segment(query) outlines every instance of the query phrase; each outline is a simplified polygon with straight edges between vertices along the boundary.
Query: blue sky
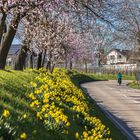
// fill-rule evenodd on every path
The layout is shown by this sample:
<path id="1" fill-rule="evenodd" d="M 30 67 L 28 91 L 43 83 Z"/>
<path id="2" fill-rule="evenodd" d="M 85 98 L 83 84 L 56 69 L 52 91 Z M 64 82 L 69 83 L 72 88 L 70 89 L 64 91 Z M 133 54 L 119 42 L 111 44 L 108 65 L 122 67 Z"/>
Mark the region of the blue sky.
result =
<path id="1" fill-rule="evenodd" d="M 20 41 L 17 39 L 15 37 L 12 43 L 13 44 L 20 44 Z"/>

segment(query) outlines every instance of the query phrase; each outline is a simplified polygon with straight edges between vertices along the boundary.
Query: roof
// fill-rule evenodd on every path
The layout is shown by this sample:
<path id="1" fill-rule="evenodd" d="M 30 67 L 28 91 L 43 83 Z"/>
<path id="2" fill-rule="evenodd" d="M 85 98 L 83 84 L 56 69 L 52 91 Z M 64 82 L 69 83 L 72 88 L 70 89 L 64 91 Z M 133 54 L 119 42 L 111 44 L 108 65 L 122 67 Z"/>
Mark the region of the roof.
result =
<path id="1" fill-rule="evenodd" d="M 130 50 L 127 50 L 115 49 L 116 48 L 112 49 L 107 53 L 107 56 L 110 52 L 115 51 L 116 51 L 123 55 L 128 57 L 128 56 L 130 52 Z"/>
<path id="2" fill-rule="evenodd" d="M 20 49 L 21 45 L 19 44 L 15 44 L 11 45 L 11 46 L 8 54 L 11 55 L 17 54 L 17 53 Z"/>
<path id="3" fill-rule="evenodd" d="M 18 55 L 17 54 L 21 48 L 21 45 L 19 44 L 15 44 L 11 45 L 8 55 L 16 55 L 14 54 Z M 32 51 L 33 51 L 33 56 L 37 56 L 37 52 L 34 48 Z M 29 53 L 31 53 L 30 51 Z"/>
<path id="4" fill-rule="evenodd" d="M 118 52 L 125 56 L 129 56 L 128 55 L 130 52 L 130 50 L 124 50 L 116 49 Z"/>

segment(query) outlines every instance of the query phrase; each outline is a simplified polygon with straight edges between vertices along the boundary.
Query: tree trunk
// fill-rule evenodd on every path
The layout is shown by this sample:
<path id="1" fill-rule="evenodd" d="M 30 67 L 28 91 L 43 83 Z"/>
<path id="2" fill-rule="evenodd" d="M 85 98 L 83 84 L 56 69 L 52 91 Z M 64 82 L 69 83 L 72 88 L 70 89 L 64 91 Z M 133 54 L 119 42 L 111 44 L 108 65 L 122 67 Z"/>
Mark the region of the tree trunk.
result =
<path id="1" fill-rule="evenodd" d="M 34 69 L 33 68 L 33 54 L 31 52 L 30 59 L 30 68 Z"/>
<path id="2" fill-rule="evenodd" d="M 70 67 L 71 71 L 73 67 L 73 64 L 71 60 L 70 62 Z"/>
<path id="3" fill-rule="evenodd" d="M 64 65 L 65 67 L 66 70 L 68 66 L 67 67 L 68 63 L 66 58 Z"/>
<path id="4" fill-rule="evenodd" d="M 87 74 L 87 62 L 85 60 L 85 71 Z"/>
<path id="5" fill-rule="evenodd" d="M 46 50 L 45 48 L 43 55 L 42 62 L 41 66 L 42 65 L 43 68 L 44 66 L 46 54 Z"/>
<path id="6" fill-rule="evenodd" d="M 17 70 L 23 70 L 25 63 L 26 58 L 28 50 L 27 46 L 26 45 L 22 45 L 22 46 L 18 55 L 16 59 L 15 65 L 14 69 Z"/>
<path id="7" fill-rule="evenodd" d="M 51 62 L 52 61 L 48 60 L 46 68 L 48 71 L 51 71 Z"/>
<path id="8" fill-rule="evenodd" d="M 6 32 L 5 27 L 6 26 L 5 23 L 7 15 L 4 13 L 3 13 L 0 19 L 0 45 L 2 40 L 3 34 L 4 33 Z M 5 30 L 5 31 L 4 32 L 4 30 Z"/>
<path id="9" fill-rule="evenodd" d="M 46 69 L 51 72 L 52 62 L 52 55 L 51 51 L 48 55 L 48 60 L 47 64 Z"/>
<path id="10" fill-rule="evenodd" d="M 50 71 L 52 74 L 55 67 L 55 65 L 54 63 Z"/>
<path id="11" fill-rule="evenodd" d="M 41 68 L 42 60 L 42 53 L 41 51 L 38 55 L 37 64 L 37 69 L 40 69 Z"/>
<path id="12" fill-rule="evenodd" d="M 20 19 L 20 15 L 17 15 L 17 18 L 16 16 L 9 27 L 8 32 L 6 34 L 4 39 L 1 44 L 0 49 L 0 69 L 4 69 L 6 64 L 6 59 L 10 48 L 13 40 L 15 36 L 18 26 Z M 13 26 L 14 24 L 14 28 Z"/>

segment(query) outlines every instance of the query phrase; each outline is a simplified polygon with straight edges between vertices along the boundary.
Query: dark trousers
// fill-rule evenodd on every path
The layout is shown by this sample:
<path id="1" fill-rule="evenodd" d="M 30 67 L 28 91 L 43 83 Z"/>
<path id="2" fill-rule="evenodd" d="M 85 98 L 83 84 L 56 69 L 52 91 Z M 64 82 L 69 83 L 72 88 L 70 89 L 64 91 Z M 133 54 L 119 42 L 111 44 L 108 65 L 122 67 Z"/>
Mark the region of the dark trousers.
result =
<path id="1" fill-rule="evenodd" d="M 122 82 L 122 78 L 118 78 L 118 83 L 121 84 Z"/>

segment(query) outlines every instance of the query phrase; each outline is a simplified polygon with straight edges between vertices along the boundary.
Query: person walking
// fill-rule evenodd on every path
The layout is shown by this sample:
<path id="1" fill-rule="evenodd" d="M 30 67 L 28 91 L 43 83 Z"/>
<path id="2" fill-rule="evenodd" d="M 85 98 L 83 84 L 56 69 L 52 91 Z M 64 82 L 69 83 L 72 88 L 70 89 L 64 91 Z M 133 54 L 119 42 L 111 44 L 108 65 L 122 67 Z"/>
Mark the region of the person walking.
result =
<path id="1" fill-rule="evenodd" d="M 118 83 L 120 86 L 122 82 L 122 75 L 120 71 L 117 75 Z"/>

